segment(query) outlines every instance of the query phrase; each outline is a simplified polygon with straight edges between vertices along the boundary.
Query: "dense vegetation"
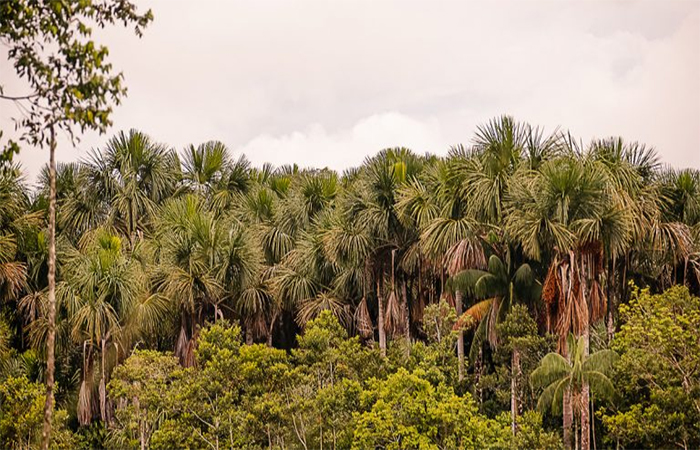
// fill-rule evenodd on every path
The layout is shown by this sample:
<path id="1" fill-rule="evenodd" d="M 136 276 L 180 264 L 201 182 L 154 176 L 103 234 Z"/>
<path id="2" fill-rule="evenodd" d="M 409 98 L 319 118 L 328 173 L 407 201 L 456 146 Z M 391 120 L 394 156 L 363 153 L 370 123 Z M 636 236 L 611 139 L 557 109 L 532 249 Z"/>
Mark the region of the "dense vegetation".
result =
<path id="1" fill-rule="evenodd" d="M 470 145 L 452 148 L 447 156 L 418 155 L 405 148 L 386 149 L 345 173 L 288 166 L 255 168 L 242 156 L 235 159 L 221 142 L 209 142 L 177 152 L 139 132 L 120 133 L 81 162 L 57 166 L 56 401 L 53 447 L 164 448 L 416 448 L 699 447 L 700 439 L 700 298 L 700 235 L 700 173 L 661 168 L 652 149 L 614 137 L 584 146 L 565 133 L 546 134 L 540 129 L 501 116 L 480 127 Z M 41 439 L 45 350 L 47 337 L 48 173 L 31 190 L 15 166 L 0 173 L 0 446 L 33 449 Z"/>

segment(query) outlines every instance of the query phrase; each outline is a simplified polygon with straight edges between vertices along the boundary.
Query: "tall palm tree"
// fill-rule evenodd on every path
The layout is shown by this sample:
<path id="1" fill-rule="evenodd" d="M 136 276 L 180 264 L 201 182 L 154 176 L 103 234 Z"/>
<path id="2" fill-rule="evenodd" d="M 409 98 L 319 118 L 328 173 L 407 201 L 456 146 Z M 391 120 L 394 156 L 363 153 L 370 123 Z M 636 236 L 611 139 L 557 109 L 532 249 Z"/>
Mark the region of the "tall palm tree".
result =
<path id="1" fill-rule="evenodd" d="M 474 358 L 484 341 L 488 342 L 492 349 L 495 349 L 498 343 L 497 325 L 510 311 L 515 304 L 520 303 L 530 306 L 541 297 L 541 286 L 536 280 L 529 264 L 525 263 L 513 269 L 511 258 L 506 258 L 506 264 L 496 254 L 490 256 L 487 271 L 472 269 L 461 272 L 452 277 L 448 281 L 448 289 L 471 293 L 478 302 L 466 310 L 462 317 L 458 318 L 458 326 L 464 325 L 477 325 L 470 353 L 470 359 Z M 519 350 L 517 346 L 513 346 L 511 358 L 512 372 L 511 395 L 511 404 L 512 426 L 514 433 L 517 427 L 518 403 L 516 395 L 518 388 L 517 374 L 521 374 Z"/>
<path id="2" fill-rule="evenodd" d="M 416 178 L 422 169 L 423 165 L 422 160 L 406 148 L 392 148 L 380 151 L 375 157 L 367 159 L 348 190 L 348 195 L 343 206 L 347 218 L 356 222 L 358 227 L 366 231 L 372 243 L 372 252 L 365 263 L 370 267 L 377 300 L 377 318 L 380 353 L 386 355 L 387 335 L 404 335 L 410 342 L 410 322 L 407 290 L 390 281 L 411 243 L 417 239 L 416 230 L 407 228 L 401 221 L 397 195 L 398 189 Z"/>
<path id="3" fill-rule="evenodd" d="M 92 420 L 92 384 L 95 353 L 100 355 L 100 369 L 98 390 L 100 418 L 105 422 L 109 420 L 110 412 L 106 391 L 106 385 L 110 370 L 120 359 L 126 357 L 133 342 L 146 326 L 153 327 L 166 315 L 167 302 L 161 297 L 148 296 L 145 275 L 139 262 L 125 253 L 119 236 L 107 229 L 98 228 L 84 235 L 76 248 L 68 248 L 63 252 L 62 277 L 57 289 L 59 303 L 65 312 L 72 341 L 83 348 L 83 367 L 78 407 L 78 419 L 83 426 Z"/>
<path id="4" fill-rule="evenodd" d="M 510 192 L 509 214 L 505 227 L 507 233 L 520 245 L 527 256 L 538 260 L 547 255 L 551 261 L 543 287 L 543 296 L 547 309 L 547 328 L 559 335 L 559 350 L 567 356 L 567 335 L 583 336 L 587 351 L 590 324 L 605 317 L 607 302 L 602 285 L 603 268 L 606 254 L 615 258 L 630 244 L 633 220 L 621 201 L 605 167 L 599 162 L 572 149 L 568 155 L 546 162 L 536 171 L 523 171 L 513 179 L 513 186 Z M 589 424 L 588 402 L 582 402 L 582 427 L 587 431 Z M 571 424 L 571 416 L 567 412 L 564 416 L 566 435 Z M 581 445 L 587 450 L 589 442 L 586 433 Z M 584 384 L 583 396 L 589 394 Z"/>
<path id="5" fill-rule="evenodd" d="M 199 328 L 207 319 L 216 320 L 235 310 L 235 304 L 241 294 L 254 283 L 259 269 L 260 257 L 251 247 L 252 241 L 238 221 L 229 215 L 221 215 L 199 196 L 188 194 L 184 196 L 167 200 L 159 212 L 156 224 L 155 244 L 158 257 L 158 265 L 154 275 L 155 290 L 173 301 L 177 307 L 180 324 L 175 350 L 183 365 L 189 366 L 194 363 L 194 350 Z"/>
<path id="6" fill-rule="evenodd" d="M 549 353 L 541 361 L 537 369 L 531 373 L 530 380 L 534 387 L 544 389 L 538 400 L 538 409 L 543 412 L 549 408 L 555 414 L 562 414 L 562 404 L 565 408 L 567 403 L 562 400 L 568 395 L 572 398 L 571 403 L 576 411 L 583 411 L 581 403 L 590 401 L 585 394 L 585 390 L 588 386 L 597 398 L 605 399 L 610 397 L 614 390 L 613 384 L 609 378 L 612 367 L 617 357 L 616 353 L 610 350 L 602 350 L 589 355 L 585 348 L 586 344 L 583 335 L 576 340 L 573 335 L 569 333 L 567 346 L 570 350 L 569 357 L 565 358 L 558 353 Z M 586 432 L 582 425 L 581 430 L 581 443 L 583 443 Z M 578 436 L 576 436 L 576 448 L 578 449 Z M 582 423 L 584 417 L 579 416 Z"/>
<path id="7" fill-rule="evenodd" d="M 86 174 L 81 170 L 81 178 L 88 178 L 82 189 L 82 198 L 97 199 L 108 205 L 110 222 L 127 237 L 132 248 L 135 244 L 136 235 L 146 231 L 154 217 L 157 206 L 174 193 L 181 176 L 178 157 L 174 151 L 161 144 L 154 143 L 148 136 L 135 130 L 131 130 L 127 133 L 121 132 L 110 139 L 101 151 L 93 150 L 85 163 Z M 64 213 L 71 218 L 74 207 L 69 207 Z"/>
<path id="8" fill-rule="evenodd" d="M 453 148 L 445 164 L 434 172 L 441 186 L 437 191 L 435 197 L 440 213 L 423 227 L 420 238 L 420 245 L 423 252 L 439 270 L 441 277 L 446 273 L 451 277 L 467 269 L 483 269 L 487 265 L 480 236 L 482 227 L 470 213 L 461 189 L 465 174 L 463 167 L 472 156 L 462 148 Z M 463 328 L 458 331 L 457 347 L 458 359 L 458 375 L 460 382 L 464 377 L 464 347 Z M 458 285 L 454 292 L 456 312 L 458 316 L 462 316 L 464 291 Z"/>

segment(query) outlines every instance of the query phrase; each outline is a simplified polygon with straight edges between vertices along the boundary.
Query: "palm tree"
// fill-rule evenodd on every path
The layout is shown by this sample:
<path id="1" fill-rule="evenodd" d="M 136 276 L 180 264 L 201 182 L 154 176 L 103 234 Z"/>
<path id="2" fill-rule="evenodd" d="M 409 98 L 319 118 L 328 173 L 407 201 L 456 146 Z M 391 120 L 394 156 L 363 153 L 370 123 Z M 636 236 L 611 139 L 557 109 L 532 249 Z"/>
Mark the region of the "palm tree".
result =
<path id="1" fill-rule="evenodd" d="M 614 257 L 622 253 L 631 241 L 633 220 L 617 192 L 608 172 L 601 162 L 580 153 L 573 147 L 568 155 L 544 163 L 538 171 L 523 171 L 514 178 L 510 196 L 509 214 L 505 227 L 507 233 L 520 245 L 527 256 L 539 260 L 546 254 L 551 260 L 543 288 L 543 297 L 547 310 L 547 328 L 559 335 L 559 348 L 563 355 L 567 355 L 567 335 L 583 336 L 587 351 L 590 324 L 605 317 L 607 302 L 602 286 L 602 280 L 605 257 Z M 588 402 L 582 402 L 582 428 L 587 432 L 589 424 Z M 566 435 L 572 421 L 567 409 L 564 419 Z M 584 433 L 583 448 L 588 449 L 588 434 Z M 584 384 L 583 395 L 589 395 Z"/>
<path id="2" fill-rule="evenodd" d="M 128 238 L 131 246 L 134 247 L 137 234 L 146 231 L 155 214 L 157 206 L 174 193 L 181 176 L 177 154 L 163 145 L 155 143 L 145 134 L 132 129 L 127 133 L 121 132 L 109 140 L 102 151 L 93 150 L 84 165 L 86 173 L 79 169 L 81 180 L 80 199 L 97 200 L 108 206 L 109 221 Z M 69 218 L 75 216 L 74 210 L 80 205 L 85 204 L 84 200 L 80 203 L 66 202 L 66 210 L 63 214 Z"/>
<path id="3" fill-rule="evenodd" d="M 437 191 L 435 199 L 440 211 L 439 215 L 433 219 L 423 228 L 420 238 L 420 245 L 423 252 L 439 270 L 440 276 L 444 277 L 445 271 L 451 277 L 467 269 L 482 269 L 487 265 L 480 236 L 481 226 L 468 211 L 467 204 L 460 190 L 465 173 L 462 169 L 465 163 L 471 156 L 462 148 L 453 148 L 444 166 L 438 167 L 435 173 L 441 186 Z M 459 381 L 464 379 L 464 348 L 463 329 L 459 328 L 457 343 Z M 459 285 L 454 290 L 456 312 L 458 316 L 462 316 L 463 298 L 464 292 Z"/>
<path id="4" fill-rule="evenodd" d="M 18 239 L 22 237 L 26 228 L 37 224 L 39 217 L 35 214 L 27 214 L 29 202 L 24 181 L 20 174 L 20 167 L 14 166 L 0 172 L 0 303 L 8 300 L 17 298 L 25 284 L 27 275 L 26 264 L 17 260 Z"/>
<path id="5" fill-rule="evenodd" d="M 106 385 L 110 370 L 120 359 L 127 356 L 133 342 L 145 329 L 155 327 L 165 316 L 168 304 L 163 297 L 148 295 L 147 281 L 141 266 L 137 260 L 126 255 L 121 244 L 121 239 L 110 230 L 98 228 L 83 236 L 77 249 L 67 249 L 62 267 L 62 280 L 58 285 L 59 302 L 66 312 L 72 340 L 83 349 L 83 368 L 78 407 L 78 418 L 83 426 L 91 421 L 92 413 L 91 401 L 94 354 L 98 352 L 101 358 L 98 390 L 100 417 L 106 423 L 111 415 L 106 392 Z M 112 364 L 108 359 L 110 352 L 112 356 Z"/>
<path id="6" fill-rule="evenodd" d="M 583 411 L 582 402 L 590 402 L 584 391 L 588 387 L 597 398 L 605 399 L 612 396 L 614 389 L 609 374 L 617 357 L 616 353 L 610 350 L 602 350 L 589 355 L 586 350 L 586 344 L 584 336 L 575 339 L 572 333 L 567 338 L 569 353 L 569 358 L 564 357 L 558 353 L 553 352 L 546 355 L 541 361 L 537 369 L 531 373 L 530 380 L 534 387 L 544 389 L 538 400 L 538 409 L 543 412 L 549 409 L 555 414 L 562 414 L 562 405 L 574 404 L 574 410 Z M 581 443 L 583 443 L 586 431 L 582 425 L 581 430 Z M 567 395 L 571 397 L 570 403 L 563 400 Z M 576 446 L 578 450 L 578 436 L 576 436 Z M 579 416 L 582 423 L 583 416 Z"/>
<path id="7" fill-rule="evenodd" d="M 378 310 L 377 319 L 380 351 L 382 355 L 386 354 L 387 335 L 403 335 L 410 341 L 410 320 L 408 292 L 404 287 L 404 275 L 400 273 L 401 289 L 394 283 L 387 280 L 396 280 L 396 271 L 408 249 L 417 238 L 417 230 L 407 228 L 400 218 L 400 212 L 397 208 L 397 195 L 398 189 L 416 178 L 422 169 L 422 160 L 406 148 L 383 149 L 374 157 L 367 160 L 347 190 L 347 196 L 343 204 L 344 213 L 349 220 L 355 221 L 358 228 L 365 231 L 370 238 L 372 251 L 365 263 L 370 269 L 375 287 Z"/>
<path id="8" fill-rule="evenodd" d="M 525 263 L 513 270 L 512 263 L 506 264 L 495 254 L 490 256 L 487 271 L 472 269 L 461 272 L 452 277 L 448 281 L 448 289 L 453 291 L 458 290 L 471 293 L 477 301 L 472 307 L 468 308 L 458 320 L 457 326 L 461 328 L 474 324 L 478 324 L 472 343 L 470 354 L 472 360 L 484 341 L 488 342 L 492 349 L 495 349 L 498 343 L 497 325 L 509 312 L 514 305 L 521 302 L 531 305 L 541 297 L 541 285 L 536 281 L 532 270 L 529 264 Z M 512 426 L 514 433 L 517 427 L 518 401 L 516 396 L 518 376 L 521 372 L 520 363 L 520 354 L 517 346 L 513 346 L 511 360 L 512 375 L 511 392 L 511 406 Z M 511 257 L 505 259 L 511 262 Z"/>
<path id="9" fill-rule="evenodd" d="M 256 282 L 259 271 L 260 257 L 251 246 L 253 242 L 236 219 L 228 215 L 221 215 L 201 198 L 192 194 L 167 200 L 159 212 L 156 227 L 155 245 L 159 263 L 154 275 L 155 291 L 172 300 L 177 307 L 180 323 L 175 352 L 184 366 L 191 366 L 194 362 L 194 350 L 199 328 L 207 319 L 216 320 L 225 316 L 227 311 L 232 313 L 240 295 Z"/>
<path id="10" fill-rule="evenodd" d="M 216 141 L 210 141 L 197 146 L 191 145 L 185 150 L 185 154 L 183 162 L 183 173 L 184 181 L 196 192 L 210 194 L 214 192 L 221 182 L 226 181 L 226 175 L 229 169 L 229 165 L 231 161 L 228 148 L 222 142 Z"/>

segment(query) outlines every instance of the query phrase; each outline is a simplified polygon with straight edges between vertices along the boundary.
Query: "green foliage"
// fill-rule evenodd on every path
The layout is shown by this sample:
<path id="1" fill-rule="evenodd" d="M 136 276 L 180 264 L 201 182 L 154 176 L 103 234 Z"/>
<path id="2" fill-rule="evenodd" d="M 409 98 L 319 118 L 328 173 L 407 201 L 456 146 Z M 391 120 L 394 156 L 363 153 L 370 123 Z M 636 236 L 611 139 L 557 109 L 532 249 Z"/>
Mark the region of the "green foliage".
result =
<path id="1" fill-rule="evenodd" d="M 618 403 L 600 414 L 608 433 L 608 441 L 628 448 L 643 447 L 660 447 L 670 444 L 690 448 L 700 446 L 700 378 L 697 371 L 700 366 L 700 298 L 691 295 L 686 287 L 673 287 L 662 294 L 653 295 L 647 290 L 635 290 L 630 304 L 621 306 L 622 325 L 620 332 L 616 334 L 613 346 L 621 355 L 614 376 L 620 394 Z"/>
<path id="2" fill-rule="evenodd" d="M 457 396 L 452 389 L 442 384 L 435 387 L 423 377 L 423 371 L 408 372 L 403 368 L 383 381 L 375 380 L 370 382 L 369 387 L 362 395 L 361 402 L 366 410 L 357 416 L 357 424 L 354 435 L 353 448 L 422 449 L 457 448 L 492 448 L 507 447 L 509 440 L 509 429 L 495 421 L 479 416 L 475 404 L 468 395 L 464 397 Z"/>
<path id="3" fill-rule="evenodd" d="M 588 382 L 593 388 L 592 404 L 609 444 L 658 446 L 660 442 L 696 443 L 696 375 L 692 370 L 697 341 L 686 325 L 697 326 L 687 307 L 696 301 L 685 297 L 642 322 L 631 311 L 654 309 L 635 299 L 627 310 L 628 279 L 643 280 L 656 292 L 679 282 L 697 289 L 700 275 L 697 172 L 659 170 L 653 150 L 615 138 L 596 140 L 585 149 L 567 135 L 551 134 L 502 116 L 479 128 L 472 147 L 455 146 L 447 157 L 421 156 L 403 148 L 385 149 L 340 177 L 334 171 L 265 165 L 256 169 L 216 140 L 186 147 L 182 162 L 176 151 L 135 130 L 118 134 L 83 162 L 59 165 L 57 172 L 58 233 L 56 361 L 59 405 L 65 405 L 82 447 L 218 448 L 345 448 L 381 445 L 401 447 L 559 447 L 555 417 L 533 413 L 541 388 L 524 382 L 532 376 L 549 387 L 554 380 L 580 390 Z M 31 381 L 42 380 L 47 329 L 47 198 L 51 195 L 49 170 L 41 175 L 38 192 L 30 191 L 16 166 L 0 172 L 0 380 L 25 376 Z M 618 314 L 626 324 L 613 343 L 624 359 L 610 376 L 611 352 L 590 355 L 576 342 L 572 365 L 550 352 L 565 348 L 568 331 L 591 336 L 590 349 L 608 348 Z M 112 2 L 74 4 L 75 14 L 111 6 Z M 610 404 L 600 401 L 614 379 L 621 394 Z M 39 1 L 10 1 L 3 8 L 45 6 Z M 544 391 L 543 403 L 558 405 L 560 390 Z M 393 429 L 401 429 L 403 442 L 385 442 Z M 404 399 L 395 390 L 404 387 L 419 393 Z M 605 315 L 610 310 L 607 330 L 594 323 Z M 418 400 L 430 410 L 418 416 Z M 662 337 L 642 335 L 658 328 Z M 465 366 L 465 345 L 472 349 Z M 502 415 L 513 406 L 512 418 Z"/>
<path id="4" fill-rule="evenodd" d="M 557 353 L 549 353 L 543 357 L 537 369 L 531 373 L 530 380 L 534 387 L 543 389 L 538 402 L 538 409 L 543 412 L 551 409 L 555 414 L 561 413 L 562 403 L 565 392 L 569 389 L 573 395 L 579 395 L 585 384 L 589 385 L 592 393 L 599 399 L 610 399 L 614 392 L 614 386 L 609 376 L 617 357 L 616 353 L 610 350 L 603 350 L 587 355 L 584 349 L 585 343 L 583 337 L 576 339 L 570 334 L 567 341 L 568 343 L 569 359 Z"/>
<path id="5" fill-rule="evenodd" d="M 43 410 L 46 394 L 45 386 L 39 383 L 31 382 L 24 376 L 18 377 L 9 376 L 0 383 L 0 446 L 9 449 L 23 449 L 38 448 L 41 440 L 41 432 L 43 420 Z M 57 410 L 53 417 L 53 432 L 51 438 L 51 448 L 64 449 L 74 448 L 76 441 L 73 435 L 66 427 L 68 415 L 65 410 Z"/>
<path id="6" fill-rule="evenodd" d="M 148 350 L 138 350 L 127 359 L 123 364 L 116 368 L 108 387 L 111 397 L 116 401 L 118 406 L 115 411 L 115 420 L 118 425 L 114 428 L 109 437 L 108 444 L 116 448 L 129 448 L 138 447 L 142 441 L 147 447 L 167 408 L 167 395 L 173 384 L 180 376 L 177 360 L 171 356 Z"/>
<path id="7" fill-rule="evenodd" d="M 0 3 L 0 40 L 8 49 L 8 57 L 18 75 L 27 82 L 29 91 L 7 95 L 0 85 L 0 99 L 21 103 L 24 114 L 17 123 L 24 132 L 21 138 L 32 145 L 43 147 L 53 140 L 53 129 L 62 129 L 74 137 L 75 129 L 105 131 L 111 124 L 112 105 L 117 104 L 127 91 L 122 84 L 122 73 L 116 73 L 108 60 L 108 49 L 92 40 L 92 24 L 101 28 L 109 24 L 133 25 L 137 35 L 141 36 L 142 31 L 152 19 L 151 11 L 139 15 L 135 5 L 129 2 L 74 2 L 69 4 L 39 0 L 11 0 Z M 3 159 L 8 159 L 16 148 L 11 141 L 3 153 Z"/>

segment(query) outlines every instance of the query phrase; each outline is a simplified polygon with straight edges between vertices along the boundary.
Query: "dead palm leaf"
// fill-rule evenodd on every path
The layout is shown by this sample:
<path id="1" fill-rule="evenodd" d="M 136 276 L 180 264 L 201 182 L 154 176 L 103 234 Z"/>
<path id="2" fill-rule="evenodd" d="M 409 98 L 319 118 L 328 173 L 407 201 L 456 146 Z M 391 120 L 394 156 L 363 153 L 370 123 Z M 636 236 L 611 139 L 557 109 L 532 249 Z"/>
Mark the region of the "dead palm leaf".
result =
<path id="1" fill-rule="evenodd" d="M 489 299 L 483 300 L 475 304 L 466 310 L 456 321 L 453 329 L 458 330 L 460 329 L 465 330 L 471 329 L 481 322 L 484 317 L 488 314 L 495 299 L 491 298 Z"/>
<path id="2" fill-rule="evenodd" d="M 373 337 L 374 332 L 373 325 L 370 314 L 368 309 L 366 297 L 363 297 L 357 307 L 354 315 L 355 325 L 357 331 L 360 336 L 364 339 L 369 339 Z"/>

